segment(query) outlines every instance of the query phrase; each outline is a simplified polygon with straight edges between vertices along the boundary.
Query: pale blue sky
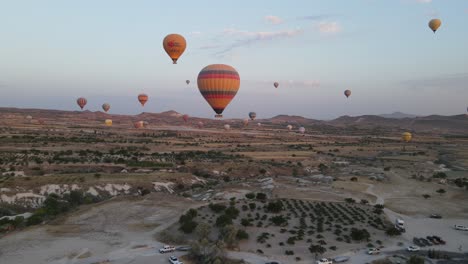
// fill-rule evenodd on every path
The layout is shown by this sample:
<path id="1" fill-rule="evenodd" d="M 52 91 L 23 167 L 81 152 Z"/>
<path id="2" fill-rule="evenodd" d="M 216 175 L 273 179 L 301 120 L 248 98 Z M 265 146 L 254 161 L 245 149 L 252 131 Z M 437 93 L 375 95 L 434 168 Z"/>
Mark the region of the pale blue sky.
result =
<path id="1" fill-rule="evenodd" d="M 103 102 L 112 104 L 111 112 L 134 114 L 142 111 L 155 112 L 174 110 L 196 116 L 211 117 L 215 114 L 199 93 L 196 84 L 196 77 L 204 66 L 214 63 L 226 63 L 236 68 L 241 76 L 241 87 L 238 94 L 225 111 L 225 117 L 245 117 L 249 111 L 256 111 L 260 118 L 283 114 L 291 114 L 323 119 L 333 118 L 342 115 L 378 114 L 399 111 L 422 115 L 435 114 L 450 115 L 464 113 L 468 103 L 468 0 L 324 0 L 188 1 L 143 1 L 99 0 L 63 1 L 59 0 L 23 1 L 0 0 L 0 106 L 31 107 L 78 110 L 75 99 L 81 95 L 88 99 L 87 109 L 99 110 Z M 162 49 L 162 40 L 168 33 L 180 33 L 187 38 L 187 49 L 176 66 Z M 433 16 L 442 19 L 443 24 L 435 36 L 426 25 Z M 142 91 L 151 97 L 144 109 L 139 106 L 136 97 Z M 348 100 L 343 94 L 345 88 L 354 92 Z M 278 89 L 273 88 L 273 81 L 281 82 Z M 185 84 L 186 79 L 192 80 L 190 86 Z"/>

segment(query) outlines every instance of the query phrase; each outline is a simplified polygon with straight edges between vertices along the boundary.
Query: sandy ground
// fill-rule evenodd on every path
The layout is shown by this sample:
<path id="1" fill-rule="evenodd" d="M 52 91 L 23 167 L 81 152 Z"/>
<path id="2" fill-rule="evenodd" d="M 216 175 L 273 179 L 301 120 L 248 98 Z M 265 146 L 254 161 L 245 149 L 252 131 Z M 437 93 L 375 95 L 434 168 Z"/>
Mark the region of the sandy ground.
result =
<path id="1" fill-rule="evenodd" d="M 163 245 L 153 239 L 153 234 L 168 227 L 188 208 L 197 204 L 185 199 L 163 194 L 151 194 L 146 199 L 134 198 L 130 201 L 127 197 L 123 199 L 115 199 L 90 208 L 85 208 L 71 215 L 61 223 L 36 227 L 20 232 L 10 234 L 0 240 L 0 255 L 3 263 L 15 264 L 40 263 L 66 264 L 70 263 L 89 264 L 109 260 L 113 263 L 167 263 L 169 255 L 160 255 L 157 250 Z M 182 253 L 173 253 L 178 257 Z"/>

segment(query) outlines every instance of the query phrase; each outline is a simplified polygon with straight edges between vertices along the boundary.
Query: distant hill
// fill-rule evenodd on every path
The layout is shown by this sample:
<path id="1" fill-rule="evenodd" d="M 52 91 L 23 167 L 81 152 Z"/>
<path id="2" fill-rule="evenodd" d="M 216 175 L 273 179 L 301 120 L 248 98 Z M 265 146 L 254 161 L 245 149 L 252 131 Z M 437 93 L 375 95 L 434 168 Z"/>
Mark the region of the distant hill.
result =
<path id="1" fill-rule="evenodd" d="M 395 113 L 387 114 L 383 114 L 379 115 L 380 117 L 389 118 L 397 119 L 410 118 L 414 118 L 419 116 L 408 114 L 400 112 L 393 112 Z"/>
<path id="2" fill-rule="evenodd" d="M 284 129 L 286 124 L 290 124 L 295 127 L 300 126 L 304 126 L 310 129 L 318 131 L 322 129 L 329 130 L 339 130 L 347 128 L 358 129 L 383 129 L 386 131 L 394 130 L 399 131 L 403 130 L 427 132 L 442 133 L 468 134 L 468 115 L 443 116 L 437 115 L 433 115 L 422 117 L 416 117 L 406 114 L 397 112 L 389 115 L 380 115 L 342 116 L 333 120 L 327 121 L 311 119 L 300 116 L 280 115 L 267 119 L 257 120 L 271 128 Z M 41 120 L 48 124 L 60 123 L 73 125 L 90 126 L 104 122 L 105 119 L 113 119 L 115 126 L 130 127 L 136 121 L 147 121 L 151 125 L 192 126 L 200 121 L 204 123 L 206 127 L 214 127 L 219 126 L 220 121 L 206 118 L 191 117 L 187 123 L 182 119 L 182 114 L 175 111 L 168 111 L 160 113 L 150 113 L 146 112 L 136 115 L 121 115 L 96 111 L 69 111 L 38 109 L 0 108 L 0 125 L 28 124 L 27 115 L 33 116 L 33 123 Z M 243 127 L 243 119 L 225 119 L 221 121 L 230 123 L 232 127 Z"/>

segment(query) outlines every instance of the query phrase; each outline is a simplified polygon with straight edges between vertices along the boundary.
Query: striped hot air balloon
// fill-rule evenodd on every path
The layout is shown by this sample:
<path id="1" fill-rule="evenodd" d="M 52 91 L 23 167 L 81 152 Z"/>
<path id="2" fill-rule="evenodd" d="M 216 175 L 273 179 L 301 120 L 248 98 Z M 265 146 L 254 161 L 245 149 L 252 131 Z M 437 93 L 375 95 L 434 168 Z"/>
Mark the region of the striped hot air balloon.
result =
<path id="1" fill-rule="evenodd" d="M 85 98 L 81 97 L 77 99 L 77 103 L 80 107 L 82 110 L 87 103 L 87 100 Z"/>
<path id="2" fill-rule="evenodd" d="M 238 72 L 231 66 L 223 64 L 213 64 L 207 66 L 200 71 L 197 80 L 198 87 L 202 95 L 217 114 L 215 117 L 221 118 L 223 112 L 228 105 L 238 92 L 240 85 L 240 78 Z"/>

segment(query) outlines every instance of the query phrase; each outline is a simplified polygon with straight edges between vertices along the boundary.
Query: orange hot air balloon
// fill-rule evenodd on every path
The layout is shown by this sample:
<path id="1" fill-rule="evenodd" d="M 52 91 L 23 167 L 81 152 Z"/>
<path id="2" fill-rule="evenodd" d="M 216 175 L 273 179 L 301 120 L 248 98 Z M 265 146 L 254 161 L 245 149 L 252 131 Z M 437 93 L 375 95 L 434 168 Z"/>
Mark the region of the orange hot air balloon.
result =
<path id="1" fill-rule="evenodd" d="M 217 114 L 215 117 L 221 118 L 223 112 L 227 106 L 235 96 L 240 86 L 240 78 L 238 72 L 231 66 L 223 64 L 213 64 L 207 66 L 200 71 L 197 81 L 198 87 L 202 95 Z"/>
<path id="2" fill-rule="evenodd" d="M 144 127 L 144 121 L 138 121 L 134 123 L 134 127 L 137 129 L 140 129 Z"/>
<path id="3" fill-rule="evenodd" d="M 148 100 L 148 96 L 145 94 L 139 94 L 138 97 L 138 99 L 142 106 L 146 105 L 145 104 Z"/>
<path id="4" fill-rule="evenodd" d="M 435 33 L 436 33 L 436 32 L 439 28 L 441 26 L 442 22 L 440 19 L 433 19 L 429 21 L 428 25 L 431 30 Z"/>
<path id="5" fill-rule="evenodd" d="M 82 110 L 87 103 L 87 100 L 85 98 L 81 97 L 77 99 L 77 103 L 80 107 Z"/>
<path id="6" fill-rule="evenodd" d="M 186 114 L 183 115 L 183 119 L 186 123 L 189 119 L 189 116 Z"/>
<path id="7" fill-rule="evenodd" d="M 112 126 L 113 123 L 111 119 L 106 119 L 105 121 L 105 125 L 108 126 Z"/>
<path id="8" fill-rule="evenodd" d="M 346 90 L 345 89 L 344 94 L 347 98 L 351 95 L 351 91 L 350 90 Z"/>
<path id="9" fill-rule="evenodd" d="M 277 88 L 278 88 L 279 84 L 278 82 L 274 82 L 274 87 Z"/>
<path id="10" fill-rule="evenodd" d="M 173 64 L 177 64 L 177 61 L 181 55 L 182 55 L 186 48 L 186 41 L 184 37 L 178 34 L 169 34 L 164 38 L 163 42 L 163 46 L 166 52 L 173 61 Z"/>
<path id="11" fill-rule="evenodd" d="M 108 112 L 110 109 L 110 105 L 107 103 L 106 103 L 102 105 L 102 109 L 106 112 Z"/>

